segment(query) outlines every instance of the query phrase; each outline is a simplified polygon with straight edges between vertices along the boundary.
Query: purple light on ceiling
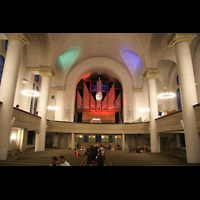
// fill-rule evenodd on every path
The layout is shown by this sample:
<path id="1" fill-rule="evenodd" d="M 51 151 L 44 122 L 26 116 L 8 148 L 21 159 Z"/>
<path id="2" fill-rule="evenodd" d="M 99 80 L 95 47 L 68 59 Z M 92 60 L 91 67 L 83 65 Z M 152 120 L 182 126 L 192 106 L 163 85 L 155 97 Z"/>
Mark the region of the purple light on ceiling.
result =
<path id="1" fill-rule="evenodd" d="M 138 65 L 140 61 L 141 62 L 142 62 L 140 57 L 137 54 L 130 50 L 126 49 L 122 49 L 121 51 L 120 49 L 120 53 L 124 61 L 128 67 L 129 68 L 135 70 L 137 70 L 137 66 L 140 67 L 141 65 L 142 64 Z"/>

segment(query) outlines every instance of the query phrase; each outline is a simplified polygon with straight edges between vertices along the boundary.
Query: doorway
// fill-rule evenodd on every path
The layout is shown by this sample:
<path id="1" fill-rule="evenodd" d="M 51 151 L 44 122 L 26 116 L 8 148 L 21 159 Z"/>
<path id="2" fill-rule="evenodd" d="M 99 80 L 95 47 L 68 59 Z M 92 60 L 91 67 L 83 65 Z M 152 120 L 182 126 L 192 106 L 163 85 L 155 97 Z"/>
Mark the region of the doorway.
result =
<path id="1" fill-rule="evenodd" d="M 78 122 L 82 122 L 82 112 L 78 112 Z"/>
<path id="2" fill-rule="evenodd" d="M 115 115 L 115 123 L 119 123 L 119 112 L 116 112 Z"/>

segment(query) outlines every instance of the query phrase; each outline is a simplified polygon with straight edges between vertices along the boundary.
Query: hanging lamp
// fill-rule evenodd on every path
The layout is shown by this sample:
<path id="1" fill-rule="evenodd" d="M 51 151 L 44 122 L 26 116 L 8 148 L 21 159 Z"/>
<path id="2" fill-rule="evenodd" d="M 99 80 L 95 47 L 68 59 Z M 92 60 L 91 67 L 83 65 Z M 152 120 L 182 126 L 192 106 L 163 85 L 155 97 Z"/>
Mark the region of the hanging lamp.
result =
<path id="1" fill-rule="evenodd" d="M 35 97 L 41 96 L 39 95 L 41 94 L 37 91 L 33 89 L 32 90 L 33 86 L 32 84 L 28 90 L 22 90 L 21 93 L 26 96 Z M 37 47 L 35 61 L 34 65 L 35 67 L 37 56 L 38 49 L 38 45 L 37 43 Z M 22 82 L 24 84 L 28 84 L 28 81 L 25 79 L 23 79 Z"/>
<path id="2" fill-rule="evenodd" d="M 175 93 L 171 92 L 166 88 L 168 87 L 164 87 L 164 88 L 161 93 L 160 92 L 157 96 L 157 98 L 162 99 L 168 99 L 173 98 L 177 95 Z"/>
<path id="3" fill-rule="evenodd" d="M 28 89 L 30 90 L 25 90 L 21 91 L 22 94 L 26 96 L 36 97 L 40 96 L 40 93 L 37 91 L 33 89 Z"/>
<path id="4" fill-rule="evenodd" d="M 167 87 L 164 87 L 164 88 L 161 93 L 160 92 L 157 96 L 158 99 L 170 99 L 175 97 L 176 95 L 176 94 L 168 90 Z M 165 69 L 162 63 L 163 63 L 161 59 L 161 66 L 163 69 L 164 80 L 164 84 L 166 84 L 165 75 Z M 162 53 L 162 51 L 161 44 L 160 42 L 160 48 Z M 163 57 L 162 59 L 164 60 Z"/>

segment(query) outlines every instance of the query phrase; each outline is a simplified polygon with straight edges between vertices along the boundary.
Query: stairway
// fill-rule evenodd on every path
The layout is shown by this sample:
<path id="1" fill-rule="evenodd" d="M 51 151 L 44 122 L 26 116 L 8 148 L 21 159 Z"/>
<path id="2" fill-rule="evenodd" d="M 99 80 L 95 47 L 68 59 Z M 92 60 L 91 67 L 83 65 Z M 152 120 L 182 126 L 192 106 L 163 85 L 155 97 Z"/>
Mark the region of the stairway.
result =
<path id="1" fill-rule="evenodd" d="M 105 151 L 106 163 L 110 166 L 195 166 L 200 166 L 200 164 L 191 164 L 187 163 L 186 159 L 176 157 L 160 153 L 129 153 L 126 151 Z"/>
<path id="2" fill-rule="evenodd" d="M 45 151 L 41 152 L 31 152 L 22 154 L 18 154 L 17 159 L 18 160 L 12 160 L 14 161 L 8 160 L 4 161 L 0 161 L 0 166 L 49 166 L 50 160 L 51 162 L 51 157 L 56 156 L 59 158 L 60 155 L 64 155 L 67 162 L 69 162 L 71 166 L 80 166 L 80 164 L 84 158 L 84 156 L 79 156 L 78 157 L 74 156 L 73 155 L 73 150 L 65 149 L 46 149 Z M 81 155 L 82 155 L 82 152 L 80 150 Z M 59 164 L 59 161 L 58 162 Z"/>

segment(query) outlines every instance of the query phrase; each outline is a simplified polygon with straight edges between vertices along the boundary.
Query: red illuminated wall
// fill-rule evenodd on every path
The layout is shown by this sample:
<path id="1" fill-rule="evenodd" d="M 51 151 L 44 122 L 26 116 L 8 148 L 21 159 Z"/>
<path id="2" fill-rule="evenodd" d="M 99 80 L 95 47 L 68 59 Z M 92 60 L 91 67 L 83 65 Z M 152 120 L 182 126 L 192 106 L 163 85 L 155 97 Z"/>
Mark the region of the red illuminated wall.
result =
<path id="1" fill-rule="evenodd" d="M 91 119 L 95 117 L 96 118 L 100 118 L 101 120 L 101 122 L 106 123 L 115 123 L 115 112 L 111 112 L 101 111 L 103 112 L 95 111 L 87 112 L 89 111 L 84 112 L 83 110 L 82 118 L 82 122 L 91 122 Z"/>

